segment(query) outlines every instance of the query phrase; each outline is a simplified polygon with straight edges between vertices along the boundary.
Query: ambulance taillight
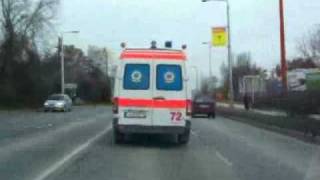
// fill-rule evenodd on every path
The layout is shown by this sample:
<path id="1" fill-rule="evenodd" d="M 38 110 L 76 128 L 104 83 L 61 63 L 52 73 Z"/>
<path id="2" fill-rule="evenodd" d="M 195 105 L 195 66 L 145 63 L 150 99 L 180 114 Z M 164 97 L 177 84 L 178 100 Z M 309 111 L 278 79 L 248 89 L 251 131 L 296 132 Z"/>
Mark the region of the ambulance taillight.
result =
<path id="1" fill-rule="evenodd" d="M 189 98 L 186 102 L 187 102 L 186 110 L 186 114 L 187 116 L 191 116 L 192 112 L 192 102 Z"/>
<path id="2" fill-rule="evenodd" d="M 114 114 L 118 114 L 118 106 L 119 108 L 118 103 L 118 98 L 115 97 L 114 99 L 113 97 L 112 104 L 113 105 L 112 108 Z"/>

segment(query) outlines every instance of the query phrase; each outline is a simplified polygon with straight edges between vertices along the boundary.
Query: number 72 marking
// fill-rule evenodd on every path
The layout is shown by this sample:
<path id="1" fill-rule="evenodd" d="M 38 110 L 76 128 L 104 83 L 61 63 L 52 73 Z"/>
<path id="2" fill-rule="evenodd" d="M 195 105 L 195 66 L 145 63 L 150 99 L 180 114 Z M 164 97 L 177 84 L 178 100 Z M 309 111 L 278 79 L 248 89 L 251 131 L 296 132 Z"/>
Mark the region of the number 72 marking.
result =
<path id="1" fill-rule="evenodd" d="M 177 121 L 177 122 L 182 120 L 182 113 L 180 112 L 170 112 L 171 116 L 171 121 Z"/>

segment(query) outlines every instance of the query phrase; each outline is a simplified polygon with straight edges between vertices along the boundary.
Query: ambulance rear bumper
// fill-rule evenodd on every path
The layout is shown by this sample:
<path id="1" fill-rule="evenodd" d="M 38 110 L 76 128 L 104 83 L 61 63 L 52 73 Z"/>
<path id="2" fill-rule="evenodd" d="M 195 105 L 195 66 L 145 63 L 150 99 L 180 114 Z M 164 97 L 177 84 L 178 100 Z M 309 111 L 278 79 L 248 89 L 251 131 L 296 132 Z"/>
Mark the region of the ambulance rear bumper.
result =
<path id="1" fill-rule="evenodd" d="M 129 133 L 136 134 L 181 134 L 183 133 L 190 128 L 190 121 L 187 121 L 186 126 L 153 126 L 135 125 L 128 125 L 118 124 L 118 120 L 114 118 L 113 123 L 113 128 L 118 130 L 118 131 L 122 133 L 126 133 L 131 134 Z"/>

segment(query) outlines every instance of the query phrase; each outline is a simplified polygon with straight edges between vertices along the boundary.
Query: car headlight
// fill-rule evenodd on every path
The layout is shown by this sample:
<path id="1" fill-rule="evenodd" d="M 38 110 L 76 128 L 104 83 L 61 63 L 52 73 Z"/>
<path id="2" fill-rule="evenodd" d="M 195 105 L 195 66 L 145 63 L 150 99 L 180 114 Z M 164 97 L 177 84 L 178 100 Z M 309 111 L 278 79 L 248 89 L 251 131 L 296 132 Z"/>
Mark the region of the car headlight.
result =
<path id="1" fill-rule="evenodd" d="M 50 103 L 46 102 L 45 101 L 44 106 L 48 106 L 49 104 Z"/>

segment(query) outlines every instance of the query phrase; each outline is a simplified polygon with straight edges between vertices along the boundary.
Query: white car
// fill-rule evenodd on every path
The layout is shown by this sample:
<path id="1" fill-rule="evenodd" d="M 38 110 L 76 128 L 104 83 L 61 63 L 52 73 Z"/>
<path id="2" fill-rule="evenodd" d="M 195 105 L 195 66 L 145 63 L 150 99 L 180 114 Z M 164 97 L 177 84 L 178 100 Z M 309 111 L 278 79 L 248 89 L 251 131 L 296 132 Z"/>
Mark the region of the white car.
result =
<path id="1" fill-rule="evenodd" d="M 44 106 L 44 110 L 45 112 L 50 111 L 62 111 L 66 112 L 67 111 L 71 111 L 72 109 L 72 101 L 70 97 L 68 95 L 64 94 L 54 94 L 50 96 L 49 96 L 47 100 L 45 101 Z"/>
<path id="2" fill-rule="evenodd" d="M 145 134 L 172 134 L 176 135 L 179 143 L 184 144 L 188 143 L 189 139 L 191 124 L 190 120 L 191 114 L 191 100 L 188 99 L 188 92 L 186 70 L 186 56 L 183 50 L 159 49 L 124 49 L 120 58 L 121 64 L 117 69 L 117 73 L 115 82 L 113 104 L 113 112 L 114 116 L 113 123 L 114 139 L 116 143 L 122 142 L 126 134 L 140 133 Z"/>

